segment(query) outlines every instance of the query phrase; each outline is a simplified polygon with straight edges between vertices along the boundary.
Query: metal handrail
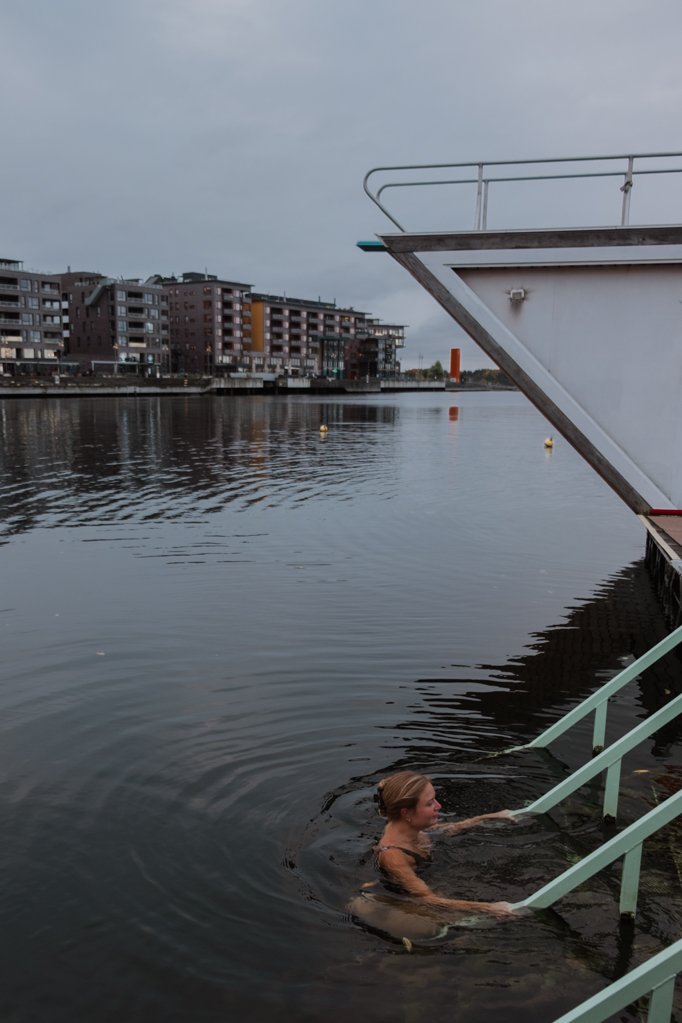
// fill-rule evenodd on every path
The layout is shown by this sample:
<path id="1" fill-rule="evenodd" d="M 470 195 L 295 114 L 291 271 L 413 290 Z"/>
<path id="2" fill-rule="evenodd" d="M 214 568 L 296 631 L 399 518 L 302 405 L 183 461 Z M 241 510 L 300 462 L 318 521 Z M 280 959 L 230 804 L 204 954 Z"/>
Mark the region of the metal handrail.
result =
<path id="1" fill-rule="evenodd" d="M 616 820 L 622 758 L 644 740 L 682 713 L 682 694 L 680 694 L 607 748 L 540 797 L 525 807 L 512 811 L 516 815 L 547 812 L 574 792 L 606 770 L 606 782 L 604 790 L 603 817 Z"/>
<path id="2" fill-rule="evenodd" d="M 682 939 L 672 945 L 614 982 L 603 991 L 591 997 L 581 1005 L 558 1018 L 554 1023 L 601 1023 L 639 998 L 651 993 L 647 1018 L 648 1023 L 668 1023 L 671 1016 L 676 976 L 682 969 Z"/>
<path id="3" fill-rule="evenodd" d="M 682 791 L 678 791 L 530 896 L 514 905 L 514 909 L 546 909 L 618 859 L 623 858 L 619 904 L 620 917 L 634 917 L 637 905 L 643 844 L 646 839 L 682 815 Z M 682 971 L 682 939 L 554 1022 L 557 1023 L 601 1023 L 639 997 L 651 993 L 647 1023 L 670 1023 L 677 972 Z M 682 693 L 663 707 L 527 807 L 513 811 L 514 815 L 546 812 L 576 790 L 606 770 L 603 811 L 605 817 L 616 818 L 622 758 L 643 740 L 682 713 Z M 604 746 L 608 699 L 681 642 L 682 630 L 680 626 L 530 743 L 514 750 L 544 747 L 594 710 L 593 743 L 595 750 Z"/>
<path id="4" fill-rule="evenodd" d="M 642 849 L 643 844 L 646 839 L 682 814 L 682 791 L 679 791 L 655 807 L 646 814 L 555 878 L 532 895 L 514 905 L 513 909 L 543 909 L 549 907 L 619 858 L 624 857 L 621 884 L 619 909 L 622 916 L 633 916 L 636 910 Z"/>
<path id="5" fill-rule="evenodd" d="M 682 642 L 682 626 L 680 626 L 605 684 L 529 743 L 518 747 L 514 747 L 513 751 L 534 748 L 544 748 L 594 710 L 594 721 L 592 745 L 595 755 L 604 749 L 608 699 Z"/>
<path id="6" fill-rule="evenodd" d="M 623 193 L 621 213 L 621 226 L 629 225 L 630 198 L 635 176 L 650 174 L 682 173 L 682 167 L 644 168 L 635 170 L 635 160 L 665 159 L 682 157 L 682 151 L 530 159 L 518 160 L 473 161 L 466 162 L 400 165 L 375 167 L 368 171 L 363 180 L 363 190 L 390 221 L 402 232 L 406 230 L 381 202 L 381 195 L 388 188 L 418 187 L 439 185 L 476 184 L 476 203 L 474 221 L 474 230 L 487 230 L 488 187 L 494 183 L 600 177 L 620 177 L 623 181 L 620 189 Z M 521 175 L 502 175 L 486 173 L 487 168 L 556 164 L 599 163 L 626 160 L 625 169 L 609 171 L 592 171 L 569 173 Z M 369 178 L 379 173 L 454 169 L 458 168 L 475 168 L 476 176 L 452 180 L 387 182 L 374 193 L 369 189 Z"/>

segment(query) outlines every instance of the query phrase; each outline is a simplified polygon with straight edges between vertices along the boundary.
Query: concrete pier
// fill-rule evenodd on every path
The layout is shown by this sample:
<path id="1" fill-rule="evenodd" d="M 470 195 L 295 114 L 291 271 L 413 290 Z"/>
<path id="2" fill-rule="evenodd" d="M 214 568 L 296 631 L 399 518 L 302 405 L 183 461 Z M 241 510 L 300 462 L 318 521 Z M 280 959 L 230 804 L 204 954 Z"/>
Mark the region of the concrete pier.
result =
<path id="1" fill-rule="evenodd" d="M 445 380 L 362 380 L 251 376 L 242 374 L 229 377 L 191 379 L 186 380 L 169 378 L 148 381 L 117 377 L 76 379 L 62 378 L 59 383 L 48 381 L 21 383 L 10 381 L 0 381 L 0 399 L 37 398 L 124 397 L 137 397 L 284 394 L 339 395 L 379 394 L 384 392 L 445 391 Z"/>

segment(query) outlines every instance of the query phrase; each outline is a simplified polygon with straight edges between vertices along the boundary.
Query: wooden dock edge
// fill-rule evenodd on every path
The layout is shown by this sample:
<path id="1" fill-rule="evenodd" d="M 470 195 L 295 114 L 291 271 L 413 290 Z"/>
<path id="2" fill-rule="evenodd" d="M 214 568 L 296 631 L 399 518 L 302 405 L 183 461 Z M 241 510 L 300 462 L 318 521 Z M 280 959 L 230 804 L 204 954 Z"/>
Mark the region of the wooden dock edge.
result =
<path id="1" fill-rule="evenodd" d="M 682 548 L 664 530 L 645 515 L 638 516 L 647 531 L 645 562 L 668 623 L 671 628 L 675 628 L 682 624 Z"/>

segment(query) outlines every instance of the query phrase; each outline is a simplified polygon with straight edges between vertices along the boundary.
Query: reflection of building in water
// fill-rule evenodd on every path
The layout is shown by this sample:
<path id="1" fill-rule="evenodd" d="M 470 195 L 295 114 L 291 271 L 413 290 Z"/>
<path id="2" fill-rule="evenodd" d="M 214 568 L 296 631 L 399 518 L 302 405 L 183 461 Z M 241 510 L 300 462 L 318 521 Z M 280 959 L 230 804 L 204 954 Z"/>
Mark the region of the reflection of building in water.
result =
<path id="1" fill-rule="evenodd" d="M 5 534 L 21 533 L 41 524 L 62 524 L 126 520 L 132 516 L 177 519 L 200 501 L 211 501 L 211 512 L 233 503 L 238 506 L 271 499 L 282 490 L 301 501 L 312 499 L 324 488 L 349 486 L 375 474 L 377 462 L 386 460 L 387 446 L 367 447 L 363 431 L 363 458 L 357 459 L 355 424 L 394 422 L 397 407 L 343 402 L 292 401 L 253 397 L 226 401 L 174 398 L 61 401 L 42 399 L 0 403 L 0 521 Z M 337 429 L 342 427 L 343 440 L 323 450 L 319 437 L 319 425 L 323 418 Z"/>
<path id="2" fill-rule="evenodd" d="M 52 275 L 25 271 L 21 260 L 0 259 L 0 373 L 15 375 L 24 372 L 46 372 L 53 373 L 58 370 L 62 347 L 62 314 L 60 280 Z"/>

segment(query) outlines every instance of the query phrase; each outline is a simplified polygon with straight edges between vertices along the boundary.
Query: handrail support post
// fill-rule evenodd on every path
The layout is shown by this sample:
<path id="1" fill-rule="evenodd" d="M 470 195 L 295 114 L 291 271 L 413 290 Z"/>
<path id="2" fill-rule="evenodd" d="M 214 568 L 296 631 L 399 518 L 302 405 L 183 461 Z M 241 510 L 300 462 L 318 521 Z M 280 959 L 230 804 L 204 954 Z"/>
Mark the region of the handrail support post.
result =
<path id="1" fill-rule="evenodd" d="M 608 700 L 606 699 L 595 707 L 592 746 L 592 751 L 594 755 L 602 752 L 605 747 L 605 738 Z"/>
<path id="2" fill-rule="evenodd" d="M 478 166 L 476 203 L 474 230 L 481 230 L 482 214 L 483 180 L 483 163 L 479 163 Z"/>
<path id="3" fill-rule="evenodd" d="M 674 975 L 669 978 L 653 989 L 651 993 L 647 1018 L 647 1023 L 669 1023 L 672 1013 L 676 976 Z"/>
<path id="4" fill-rule="evenodd" d="M 621 226 L 625 226 L 629 224 L 630 203 L 630 197 L 633 184 L 633 175 L 634 157 L 630 156 L 628 159 L 627 169 L 623 185 L 620 187 L 623 194 L 621 222 Z"/>
<path id="5" fill-rule="evenodd" d="M 622 759 L 618 759 L 607 768 L 606 777 L 603 808 L 603 816 L 605 820 L 615 820 L 617 816 L 617 812 Z"/>
<path id="6" fill-rule="evenodd" d="M 639 843 L 626 853 L 623 860 L 619 909 L 621 916 L 633 917 L 636 912 L 642 853 L 642 843 Z"/>

